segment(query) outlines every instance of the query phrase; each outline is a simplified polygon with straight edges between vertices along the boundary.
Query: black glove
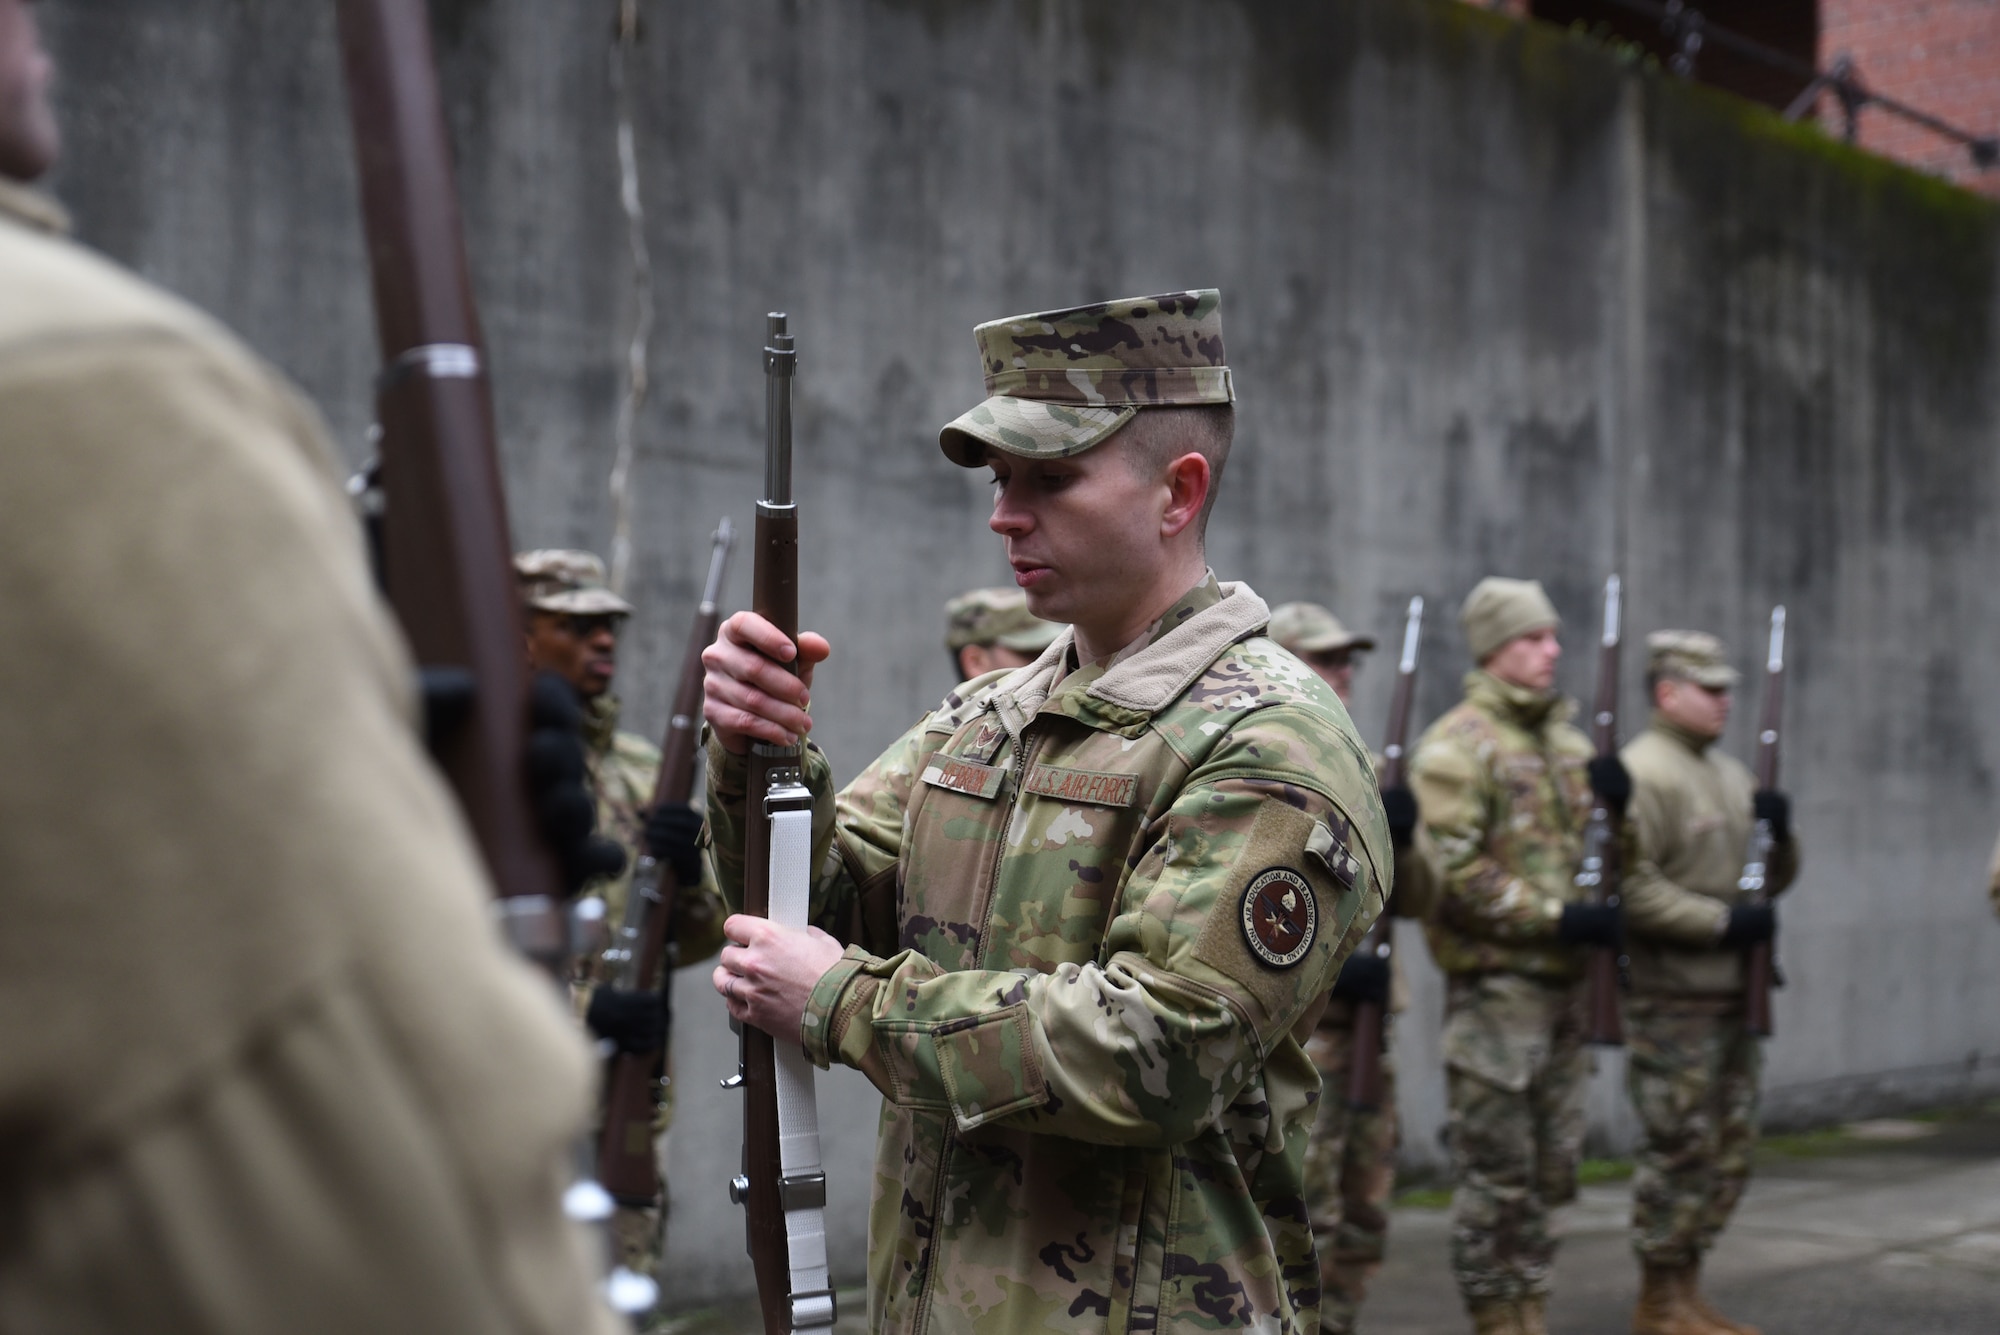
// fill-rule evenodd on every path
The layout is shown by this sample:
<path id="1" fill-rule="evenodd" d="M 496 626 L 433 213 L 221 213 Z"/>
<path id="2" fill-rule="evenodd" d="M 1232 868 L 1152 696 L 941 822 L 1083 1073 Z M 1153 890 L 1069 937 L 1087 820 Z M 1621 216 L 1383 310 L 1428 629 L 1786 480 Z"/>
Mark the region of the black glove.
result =
<path id="1" fill-rule="evenodd" d="M 1746 947 L 1756 943 L 1771 940 L 1775 932 L 1775 915 L 1773 907 L 1767 904 L 1743 904 L 1730 907 L 1727 924 L 1721 938 L 1721 946 L 1737 948 Z"/>
<path id="2" fill-rule="evenodd" d="M 1334 997 L 1356 1002 L 1368 1002 L 1380 1005 L 1387 1005 L 1390 986 L 1390 967 L 1388 962 L 1371 952 L 1358 951 L 1345 961 L 1331 990 Z"/>
<path id="3" fill-rule="evenodd" d="M 1622 940 L 1622 909 L 1617 906 L 1588 903 L 1565 904 L 1557 928 L 1558 939 L 1567 944 L 1618 947 Z"/>
<path id="4" fill-rule="evenodd" d="M 657 860 L 671 867 L 678 883 L 686 888 L 698 885 L 702 874 L 701 852 L 698 843 L 703 821 L 702 815 L 687 804 L 662 802 L 645 814 L 644 837 L 648 852 Z"/>
<path id="5" fill-rule="evenodd" d="M 567 892 L 573 894 L 596 877 L 616 875 L 624 866 L 625 852 L 614 842 L 595 835 L 596 805 L 585 783 L 585 751 L 581 732 L 583 716 L 573 688 L 558 676 L 544 672 L 536 676 L 530 692 L 530 730 L 526 750 L 530 798 L 543 832 L 562 867 Z"/>
<path id="6" fill-rule="evenodd" d="M 1419 814 L 1417 803 L 1410 789 L 1401 785 L 1382 790 L 1381 798 L 1394 848 L 1405 849 L 1411 846 Z"/>
<path id="7" fill-rule="evenodd" d="M 585 1016 L 585 1023 L 594 1034 L 613 1043 L 621 1051 L 640 1055 L 657 1051 L 665 1044 L 665 1014 L 660 994 L 646 991 L 628 991 L 601 986 L 594 991 Z"/>
<path id="8" fill-rule="evenodd" d="M 1769 823 L 1774 841 L 1781 843 L 1789 841 L 1792 834 L 1790 823 L 1790 801 L 1788 795 L 1776 789 L 1760 789 L 1753 794 L 1753 808 L 1756 819 Z"/>
<path id="9" fill-rule="evenodd" d="M 1588 764 L 1589 783 L 1592 790 L 1614 815 L 1622 818 L 1632 794 L 1632 783 L 1629 773 L 1616 755 L 1596 756 Z"/>

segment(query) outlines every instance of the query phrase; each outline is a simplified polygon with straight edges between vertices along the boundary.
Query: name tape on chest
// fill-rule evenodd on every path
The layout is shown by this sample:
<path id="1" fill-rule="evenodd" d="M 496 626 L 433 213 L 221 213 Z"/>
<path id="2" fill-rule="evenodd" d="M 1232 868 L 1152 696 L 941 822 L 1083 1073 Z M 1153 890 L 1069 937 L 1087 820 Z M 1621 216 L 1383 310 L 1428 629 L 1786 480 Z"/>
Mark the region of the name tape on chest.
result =
<path id="1" fill-rule="evenodd" d="M 1250 950 L 1261 963 L 1272 969 L 1290 969 L 1306 957 L 1314 942 L 1317 929 L 1317 899 L 1302 875 L 1288 867 L 1271 867 L 1254 876 L 1245 889 L 1241 905 L 1241 927 Z"/>
<path id="2" fill-rule="evenodd" d="M 1030 771 L 1023 785 L 1024 792 L 1061 801 L 1113 807 L 1127 807 L 1137 803 L 1137 775 L 1096 772 L 1037 764 Z"/>
<path id="3" fill-rule="evenodd" d="M 951 757 L 937 756 L 932 759 L 920 776 L 925 784 L 989 801 L 1000 792 L 1005 773 L 1003 768 Z"/>

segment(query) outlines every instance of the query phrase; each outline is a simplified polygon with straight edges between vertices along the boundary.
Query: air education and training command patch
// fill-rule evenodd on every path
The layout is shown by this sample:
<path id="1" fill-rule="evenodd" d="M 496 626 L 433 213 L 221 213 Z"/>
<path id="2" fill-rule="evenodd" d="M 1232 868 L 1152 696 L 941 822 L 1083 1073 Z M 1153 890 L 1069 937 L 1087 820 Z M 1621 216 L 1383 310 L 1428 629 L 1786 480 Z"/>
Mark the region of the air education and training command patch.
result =
<path id="1" fill-rule="evenodd" d="M 1301 874 L 1286 867 L 1271 867 L 1252 878 L 1244 893 L 1241 914 L 1242 929 L 1251 951 L 1265 966 L 1275 969 L 1291 968 L 1304 958 L 1315 940 L 1317 924 L 1317 904 L 1315 895 Z"/>

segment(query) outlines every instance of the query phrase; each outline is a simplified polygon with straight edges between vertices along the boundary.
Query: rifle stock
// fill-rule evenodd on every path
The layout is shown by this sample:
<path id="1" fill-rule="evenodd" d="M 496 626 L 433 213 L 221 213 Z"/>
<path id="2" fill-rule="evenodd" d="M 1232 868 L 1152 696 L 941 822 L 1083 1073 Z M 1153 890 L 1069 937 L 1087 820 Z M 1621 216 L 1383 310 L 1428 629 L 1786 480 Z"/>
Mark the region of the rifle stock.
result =
<path id="1" fill-rule="evenodd" d="M 664 1074 L 665 1047 L 650 1053 L 618 1053 L 608 1067 L 597 1157 L 598 1181 L 622 1204 L 641 1206 L 659 1202 L 662 1189 L 654 1147 L 655 1092 Z M 673 923 L 679 883 L 673 870 L 642 850 L 630 882 L 624 917 L 617 936 L 603 956 L 608 978 L 623 990 L 659 986 L 664 1035 L 671 1036 L 672 1017 Z M 650 805 L 688 803 L 693 791 L 703 690 L 702 652 L 715 638 L 720 619 L 719 594 L 733 535 L 729 519 L 724 517 L 715 533 L 706 585 L 688 637 Z"/>
<path id="2" fill-rule="evenodd" d="M 337 12 L 383 369 L 376 390 L 385 506 L 380 527 L 383 586 L 418 662 L 429 675 L 471 685 L 469 707 L 461 721 L 433 739 L 436 757 L 460 801 L 503 904 L 503 917 L 517 946 L 553 970 L 569 950 L 559 870 L 539 831 L 525 788 L 526 688 L 523 630 L 481 338 L 473 303 L 426 7 L 420 0 L 338 0 Z"/>
<path id="3" fill-rule="evenodd" d="M 1410 600 L 1398 676 L 1391 704 L 1379 786 L 1384 791 L 1404 785 L 1407 733 L 1413 706 L 1424 603 L 1420 595 Z M 1383 1102 L 1383 1057 L 1387 1040 L 1387 1012 L 1382 1002 L 1362 1001 L 1355 1005 L 1347 1100 L 1350 1107 L 1360 1111 L 1377 1111 Z M 1380 915 L 1357 948 L 1357 953 L 1372 953 L 1386 964 L 1393 964 L 1393 920 L 1386 900 Z"/>
<path id="4" fill-rule="evenodd" d="M 1614 756 L 1617 749 L 1617 714 L 1620 665 L 1622 584 L 1615 573 L 1606 582 L 1597 689 L 1592 719 L 1592 740 L 1597 757 Z M 1584 849 L 1575 884 L 1598 904 L 1617 906 L 1621 902 L 1622 862 L 1622 820 L 1595 796 L 1584 834 Z M 1626 962 L 1619 947 L 1593 946 L 1587 959 L 1588 1012 L 1588 1042 L 1614 1047 L 1624 1044 L 1619 996 Z"/>
<path id="5" fill-rule="evenodd" d="M 1761 709 L 1755 767 L 1758 789 L 1777 788 L 1784 687 L 1785 609 L 1781 604 L 1771 613 L 1766 682 Z M 1753 1036 L 1766 1037 L 1772 1035 L 1771 991 L 1774 979 L 1774 939 L 1755 943 L 1745 951 L 1745 1028 Z M 1768 869 L 1775 842 L 1769 822 L 1761 819 L 1754 823 L 1739 888 L 1754 903 L 1769 903 Z"/>

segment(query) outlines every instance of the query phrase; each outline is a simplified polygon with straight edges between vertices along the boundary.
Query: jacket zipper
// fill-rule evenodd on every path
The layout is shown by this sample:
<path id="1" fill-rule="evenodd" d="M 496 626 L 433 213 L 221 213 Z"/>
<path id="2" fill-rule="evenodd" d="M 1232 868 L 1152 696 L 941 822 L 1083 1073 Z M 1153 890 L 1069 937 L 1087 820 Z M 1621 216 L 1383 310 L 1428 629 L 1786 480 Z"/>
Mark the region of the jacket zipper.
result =
<path id="1" fill-rule="evenodd" d="M 910 1329 L 918 1335 L 926 1330 L 940 1257 L 943 1227 L 942 1210 L 949 1177 L 949 1165 L 959 1137 L 949 1111 L 943 1117 L 945 1133 L 940 1150 L 932 1201 L 931 1225 L 932 1233 L 928 1250 L 928 1261 Z M 1017 815 L 1027 764 L 1019 740 L 1010 734 L 1009 749 L 1015 763 L 1007 812 L 1000 829 L 987 889 L 974 921 L 979 924 L 974 942 L 974 968 L 982 966 L 987 922 L 1007 844 L 1007 836 Z M 1027 756 L 1032 756 L 1040 745 L 1038 740 Z"/>

